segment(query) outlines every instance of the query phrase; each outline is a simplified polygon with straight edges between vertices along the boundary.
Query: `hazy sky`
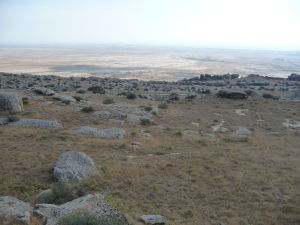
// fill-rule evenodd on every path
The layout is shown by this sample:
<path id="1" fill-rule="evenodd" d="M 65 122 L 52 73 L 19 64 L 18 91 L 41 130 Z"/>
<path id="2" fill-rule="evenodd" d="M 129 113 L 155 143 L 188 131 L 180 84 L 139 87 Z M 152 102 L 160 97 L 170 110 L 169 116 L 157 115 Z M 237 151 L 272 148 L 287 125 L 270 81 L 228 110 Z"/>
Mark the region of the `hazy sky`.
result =
<path id="1" fill-rule="evenodd" d="M 67 43 L 73 44 L 80 43 L 122 43 L 184 45 L 197 45 L 203 47 L 218 47 L 251 48 L 300 50 L 300 0 L 80 0 L 0 0 L 0 44 Z"/>

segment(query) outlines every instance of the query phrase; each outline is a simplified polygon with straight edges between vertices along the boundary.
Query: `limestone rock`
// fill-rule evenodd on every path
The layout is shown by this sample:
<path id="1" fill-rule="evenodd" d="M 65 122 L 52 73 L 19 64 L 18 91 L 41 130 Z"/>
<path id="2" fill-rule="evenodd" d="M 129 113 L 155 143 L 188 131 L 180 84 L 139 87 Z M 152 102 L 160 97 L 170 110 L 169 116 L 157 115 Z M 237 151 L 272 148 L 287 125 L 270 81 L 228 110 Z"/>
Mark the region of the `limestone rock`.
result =
<path id="1" fill-rule="evenodd" d="M 35 92 L 35 93 L 47 96 L 50 96 L 55 95 L 55 91 L 52 90 L 47 88 L 41 87 L 37 87 L 32 90 Z"/>
<path id="2" fill-rule="evenodd" d="M 238 135 L 247 135 L 252 133 L 250 130 L 244 127 L 241 127 L 237 129 L 235 133 Z"/>
<path id="3" fill-rule="evenodd" d="M 23 104 L 22 100 L 17 94 L 6 92 L 0 92 L 0 111 L 8 111 L 14 113 L 18 112 L 23 111 Z"/>
<path id="4" fill-rule="evenodd" d="M 50 204 L 37 204 L 34 209 L 35 213 L 45 218 L 45 225 L 57 225 L 59 220 L 65 216 L 69 215 L 76 212 L 85 211 L 95 215 L 100 219 L 103 218 L 116 218 L 120 219 L 123 223 L 121 224 L 128 224 L 126 217 L 119 211 L 111 206 L 110 204 L 106 202 L 101 194 L 89 194 L 71 201 L 66 203 L 59 206 Z"/>
<path id="5" fill-rule="evenodd" d="M 26 203 L 16 198 L 8 196 L 3 196 L 5 197 L 0 197 L 0 220 L 1 224 L 15 224 L 30 225 L 31 219 L 31 214 L 33 210 L 33 209 L 29 203 Z"/>
<path id="6" fill-rule="evenodd" d="M 54 168 L 54 177 L 56 180 L 65 182 L 70 183 L 76 183 L 92 174 L 97 172 L 97 169 L 92 159 L 84 153 L 80 152 L 65 152 L 60 155 L 56 164 Z"/>
<path id="7" fill-rule="evenodd" d="M 166 223 L 166 219 L 163 216 L 159 215 L 144 215 L 139 218 L 146 224 L 155 225 L 162 225 Z"/>

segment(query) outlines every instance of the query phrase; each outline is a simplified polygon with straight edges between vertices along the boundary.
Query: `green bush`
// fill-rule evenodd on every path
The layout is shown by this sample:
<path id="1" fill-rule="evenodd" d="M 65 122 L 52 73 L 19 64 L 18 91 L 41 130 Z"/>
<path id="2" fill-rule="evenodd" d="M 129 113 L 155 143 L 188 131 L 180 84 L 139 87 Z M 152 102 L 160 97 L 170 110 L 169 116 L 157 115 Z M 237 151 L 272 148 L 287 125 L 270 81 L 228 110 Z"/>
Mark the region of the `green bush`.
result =
<path id="1" fill-rule="evenodd" d="M 148 112 L 152 111 L 153 108 L 151 106 L 147 106 L 143 109 Z"/>
<path id="2" fill-rule="evenodd" d="M 89 107 L 85 107 L 81 109 L 82 112 L 89 113 L 94 111 L 94 108 L 90 106 Z"/>
<path id="3" fill-rule="evenodd" d="M 160 103 L 158 106 L 159 109 L 166 109 L 167 108 L 167 104 L 165 103 Z"/>
<path id="4" fill-rule="evenodd" d="M 24 105 L 28 105 L 29 103 L 29 99 L 27 97 L 23 97 L 22 100 Z"/>
<path id="5" fill-rule="evenodd" d="M 113 104 L 114 102 L 114 100 L 110 98 L 106 98 L 108 99 L 104 99 L 102 103 L 105 104 Z"/>
<path id="6" fill-rule="evenodd" d="M 7 120 L 8 118 L 8 122 L 16 122 L 20 120 L 18 116 L 14 115 L 9 115 L 11 116 L 8 116 Z"/>
<path id="7" fill-rule="evenodd" d="M 102 217 L 100 218 L 93 214 L 88 212 L 83 212 L 78 212 L 71 214 L 68 215 L 59 220 L 58 224 L 61 225 L 128 225 L 128 222 L 124 219 L 116 217 Z"/>
<path id="8" fill-rule="evenodd" d="M 82 99 L 82 97 L 78 96 L 73 96 L 74 99 L 78 102 L 80 102 Z"/>
<path id="9" fill-rule="evenodd" d="M 61 183 L 57 183 L 52 189 L 52 191 L 45 199 L 45 203 L 52 204 L 57 204 L 59 205 L 65 203 L 74 199 L 75 198 L 76 198 L 75 194 L 73 192 L 72 188 L 71 188 L 66 184 L 59 182 Z"/>
<path id="10" fill-rule="evenodd" d="M 275 97 L 273 95 L 268 93 L 264 93 L 262 96 L 264 97 L 262 98 L 270 98 L 271 99 Z"/>
<path id="11" fill-rule="evenodd" d="M 151 124 L 151 120 L 147 118 L 143 118 L 140 120 L 140 124 L 143 125 L 150 125 Z"/>
<path id="12" fill-rule="evenodd" d="M 136 99 L 136 94 L 132 93 L 133 92 L 130 92 L 126 93 L 126 98 L 129 99 Z"/>

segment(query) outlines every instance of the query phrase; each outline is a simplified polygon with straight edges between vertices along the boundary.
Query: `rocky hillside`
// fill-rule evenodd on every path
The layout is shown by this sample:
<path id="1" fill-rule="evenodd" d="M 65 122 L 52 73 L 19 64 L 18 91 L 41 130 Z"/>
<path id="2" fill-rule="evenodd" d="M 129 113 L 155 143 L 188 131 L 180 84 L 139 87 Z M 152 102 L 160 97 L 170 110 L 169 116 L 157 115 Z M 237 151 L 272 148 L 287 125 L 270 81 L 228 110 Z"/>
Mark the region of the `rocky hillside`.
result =
<path id="1" fill-rule="evenodd" d="M 300 198 L 299 192 L 300 156 L 299 148 L 300 142 L 300 75 L 294 73 L 286 80 L 253 75 L 243 78 L 233 74 L 214 76 L 206 75 L 174 82 L 146 81 L 91 77 L 87 78 L 76 77 L 36 76 L 28 74 L 16 74 L 0 73 L 0 197 L 0 224 L 7 225 L 21 224 L 30 225 L 70 225 L 77 221 L 91 221 L 95 224 L 115 225 L 136 224 L 172 224 L 239 225 L 262 224 L 266 225 L 299 224 Z"/>

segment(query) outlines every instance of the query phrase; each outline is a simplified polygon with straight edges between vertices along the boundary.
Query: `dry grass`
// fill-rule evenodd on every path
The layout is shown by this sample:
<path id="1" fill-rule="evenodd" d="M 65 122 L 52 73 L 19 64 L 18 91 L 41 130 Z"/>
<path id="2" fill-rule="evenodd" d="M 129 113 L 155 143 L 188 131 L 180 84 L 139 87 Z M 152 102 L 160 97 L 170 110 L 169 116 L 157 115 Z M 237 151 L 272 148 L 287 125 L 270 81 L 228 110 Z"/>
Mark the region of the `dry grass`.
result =
<path id="1" fill-rule="evenodd" d="M 168 104 L 168 109 L 161 109 L 155 119 L 157 125 L 145 127 L 138 125 L 125 124 L 120 126 L 130 132 L 136 132 L 135 136 L 129 136 L 122 140 L 108 140 L 73 134 L 71 130 L 85 125 L 97 127 L 115 127 L 119 125 L 100 120 L 89 114 L 74 110 L 76 106 L 72 105 L 64 106 L 54 103 L 50 107 L 33 100 L 25 108 L 26 112 L 32 112 L 22 117 L 53 119 L 63 122 L 64 130 L 49 130 L 22 128 L 0 127 L 0 195 L 12 195 L 24 200 L 34 201 L 34 196 L 53 184 L 52 169 L 60 153 L 68 151 L 82 151 L 92 157 L 100 170 L 100 175 L 85 180 L 85 187 L 89 190 L 103 193 L 107 200 L 124 212 L 133 224 L 140 224 L 138 217 L 143 214 L 159 213 L 167 217 L 169 224 L 177 225 L 182 224 L 237 224 L 241 225 L 260 224 L 268 225 L 283 224 L 295 225 L 300 223 L 300 197 L 299 192 L 300 186 L 299 177 L 300 171 L 299 132 L 286 130 L 281 124 L 287 117 L 300 121 L 299 106 L 294 103 L 267 100 L 255 101 L 238 101 L 222 100 L 211 97 L 200 100 Z M 226 141 L 239 125 L 253 130 L 253 134 L 249 135 L 247 141 Z M 212 133 L 211 126 L 223 120 L 227 121 L 223 124 L 230 132 L 216 134 L 216 138 L 209 138 L 207 134 Z M 201 136 L 184 135 L 173 135 L 186 129 L 201 130 Z M 150 101 L 140 100 L 129 100 L 119 97 L 114 102 L 125 102 L 142 105 L 147 105 Z M 101 110 L 95 103 L 101 103 L 104 98 L 93 94 L 89 104 L 97 110 Z M 250 109 L 246 117 L 238 116 L 233 111 L 239 108 Z M 153 137 L 148 138 L 140 135 L 142 129 L 147 129 Z M 141 142 L 142 146 L 135 148 L 130 145 L 133 140 Z M 200 122 L 200 127 L 193 127 L 190 122 Z M 278 110 L 279 107 L 290 110 Z M 263 118 L 263 122 L 256 121 Z M 150 102 L 154 105 L 159 102 Z"/>

